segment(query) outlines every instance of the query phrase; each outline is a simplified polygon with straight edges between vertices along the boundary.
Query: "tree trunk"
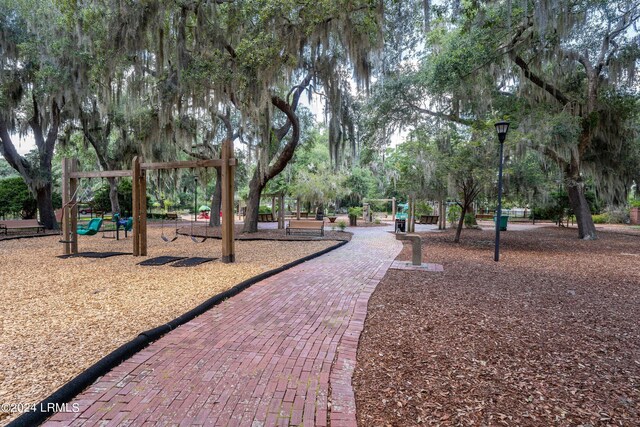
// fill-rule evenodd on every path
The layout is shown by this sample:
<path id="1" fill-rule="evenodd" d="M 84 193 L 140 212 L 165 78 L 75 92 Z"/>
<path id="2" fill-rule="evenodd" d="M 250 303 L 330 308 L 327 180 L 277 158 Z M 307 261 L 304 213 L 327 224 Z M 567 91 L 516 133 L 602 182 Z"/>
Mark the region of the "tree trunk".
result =
<path id="1" fill-rule="evenodd" d="M 118 192 L 116 178 L 111 177 L 107 179 L 110 188 L 109 195 L 111 207 L 111 211 L 113 214 L 117 213 L 121 214 L 118 196 Z"/>
<path id="2" fill-rule="evenodd" d="M 461 206 L 461 212 L 457 227 L 455 236 L 454 241 L 455 243 L 459 243 L 461 232 L 464 225 L 464 219 L 467 206 Z"/>
<path id="3" fill-rule="evenodd" d="M 38 208 L 40 215 L 40 221 L 43 226 L 48 229 L 58 229 L 58 224 L 55 217 L 55 214 L 52 203 L 52 187 L 50 182 L 36 190 L 36 197 Z"/>
<path id="4" fill-rule="evenodd" d="M 584 188 L 584 184 L 580 178 L 570 180 L 567 184 L 567 191 L 571 207 L 576 217 L 576 222 L 578 226 L 578 234 L 580 239 L 593 240 L 597 238 L 595 228 L 588 203 L 585 196 Z"/>
<path id="5" fill-rule="evenodd" d="M 290 139 L 284 146 L 275 160 L 266 164 L 264 171 L 260 161 L 258 161 L 254 174 L 249 184 L 249 196 L 243 232 L 248 233 L 257 232 L 258 214 L 261 192 L 269 181 L 280 173 L 286 166 L 292 158 L 300 139 L 300 125 L 299 120 L 295 113 L 295 108 L 302 88 L 309 84 L 311 78 L 310 74 L 305 80 L 305 85 L 299 87 L 293 102 L 293 106 L 288 104 L 283 100 L 277 97 L 272 97 L 272 103 L 286 115 L 287 121 L 282 127 L 273 131 L 269 138 L 273 137 L 273 141 L 270 140 L 268 145 L 271 146 L 275 143 L 280 144 L 291 129 L 292 133 Z"/>
<path id="6" fill-rule="evenodd" d="M 40 221 L 46 229 L 58 229 L 52 202 L 52 168 L 51 164 L 54 150 L 57 139 L 60 122 L 60 111 L 54 100 L 52 104 L 50 113 L 51 121 L 46 137 L 42 128 L 38 111 L 38 104 L 32 96 L 34 115 L 29 122 L 38 149 L 39 159 L 38 163 L 30 164 L 28 160 L 18 154 L 12 141 L 6 122 L 0 117 L 0 153 L 9 164 L 13 168 L 20 174 L 31 193 L 35 196 L 40 214 Z"/>
<path id="7" fill-rule="evenodd" d="M 439 224 L 438 229 L 441 230 L 445 230 L 446 228 L 446 205 L 444 201 L 440 199 L 439 204 Z"/>
<path id="8" fill-rule="evenodd" d="M 261 193 L 264 186 L 260 185 L 255 174 L 253 179 L 250 181 L 249 192 L 246 209 L 246 213 L 243 232 L 248 233 L 253 233 L 258 231 L 258 217 Z M 258 172 L 256 169 L 256 175 Z"/>
<path id="9" fill-rule="evenodd" d="M 221 176 L 221 169 L 216 167 L 216 182 L 213 196 L 211 204 L 211 212 L 209 224 L 211 226 L 220 226 L 220 215 L 222 195 Z"/>

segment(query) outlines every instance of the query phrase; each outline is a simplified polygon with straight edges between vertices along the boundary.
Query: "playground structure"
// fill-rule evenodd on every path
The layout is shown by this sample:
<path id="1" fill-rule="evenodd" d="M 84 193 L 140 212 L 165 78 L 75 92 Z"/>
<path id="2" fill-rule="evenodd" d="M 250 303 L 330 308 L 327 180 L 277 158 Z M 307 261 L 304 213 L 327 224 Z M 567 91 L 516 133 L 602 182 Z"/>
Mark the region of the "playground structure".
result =
<path id="1" fill-rule="evenodd" d="M 96 171 L 79 172 L 77 159 L 63 158 L 62 171 L 62 200 L 64 212 L 62 218 L 62 239 L 65 255 L 78 254 L 77 221 L 77 198 L 78 179 L 83 178 L 132 177 L 133 221 L 133 256 L 147 256 L 147 224 L 146 171 L 153 170 L 207 168 L 221 168 L 222 184 L 222 262 L 229 263 L 235 262 L 234 227 L 234 217 L 233 213 L 234 199 L 234 178 L 237 161 L 233 154 L 233 145 L 231 141 L 226 141 L 222 146 L 222 155 L 220 159 L 150 163 L 143 163 L 141 158 L 137 156 L 133 159 L 131 170 Z"/>

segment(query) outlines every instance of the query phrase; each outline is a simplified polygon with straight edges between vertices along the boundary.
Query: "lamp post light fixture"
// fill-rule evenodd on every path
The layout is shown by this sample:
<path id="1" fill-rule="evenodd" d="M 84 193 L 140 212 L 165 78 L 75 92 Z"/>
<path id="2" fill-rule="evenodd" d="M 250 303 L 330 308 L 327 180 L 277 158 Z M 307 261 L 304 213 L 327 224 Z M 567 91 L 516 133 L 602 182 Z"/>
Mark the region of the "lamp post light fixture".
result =
<path id="1" fill-rule="evenodd" d="M 498 195 L 498 202 L 496 214 L 496 219 L 495 223 L 496 225 L 495 248 L 494 261 L 499 262 L 499 256 L 500 234 L 502 211 L 501 201 L 502 197 L 502 186 L 503 164 L 503 148 L 510 123 L 505 121 L 501 121 L 494 124 L 497 132 L 500 144 L 499 157 Z"/>

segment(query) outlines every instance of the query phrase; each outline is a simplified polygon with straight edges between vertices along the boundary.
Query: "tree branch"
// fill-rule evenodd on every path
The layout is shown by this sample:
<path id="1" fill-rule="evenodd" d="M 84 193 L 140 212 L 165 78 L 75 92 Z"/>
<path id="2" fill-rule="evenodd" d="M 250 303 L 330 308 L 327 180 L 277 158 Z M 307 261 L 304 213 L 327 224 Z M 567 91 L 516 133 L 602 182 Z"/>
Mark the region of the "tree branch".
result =
<path id="1" fill-rule="evenodd" d="M 276 160 L 271 167 L 269 167 L 267 172 L 263 179 L 265 182 L 271 179 L 280 173 L 286 166 L 291 159 L 299 142 L 300 136 L 300 128 L 299 121 L 292 106 L 282 99 L 276 96 L 272 96 L 272 104 L 284 113 L 287 117 L 290 129 L 292 127 L 292 134 L 290 140 L 285 146 Z"/>
<path id="2" fill-rule="evenodd" d="M 423 114 L 438 118 L 443 119 L 450 121 L 467 126 L 471 126 L 474 122 L 471 120 L 461 118 L 457 115 L 440 112 L 429 110 L 421 107 L 412 103 L 411 101 L 405 100 L 406 104 L 417 111 Z"/>
<path id="3" fill-rule="evenodd" d="M 570 103 L 569 98 L 557 88 L 553 85 L 545 81 L 539 76 L 531 71 L 528 65 L 521 56 L 511 52 L 510 57 L 518 67 L 522 70 L 525 77 L 534 84 L 547 92 L 563 105 Z"/>

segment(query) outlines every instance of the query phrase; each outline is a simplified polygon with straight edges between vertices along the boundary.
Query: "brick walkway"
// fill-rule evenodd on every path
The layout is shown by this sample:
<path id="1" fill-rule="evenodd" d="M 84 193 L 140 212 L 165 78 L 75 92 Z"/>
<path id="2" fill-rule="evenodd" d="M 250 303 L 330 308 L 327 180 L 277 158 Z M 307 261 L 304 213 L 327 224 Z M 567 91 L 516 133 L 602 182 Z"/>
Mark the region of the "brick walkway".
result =
<path id="1" fill-rule="evenodd" d="M 120 365 L 96 382 L 71 403 L 79 403 L 80 413 L 65 412 L 54 415 L 45 426 L 67 425 L 153 425 L 286 426 L 290 425 L 319 426 L 355 426 L 355 403 L 351 379 L 355 364 L 357 343 L 365 320 L 368 299 L 402 246 L 386 228 L 365 228 L 357 230 L 351 242 L 339 249 L 260 282 L 165 336 Z"/>

